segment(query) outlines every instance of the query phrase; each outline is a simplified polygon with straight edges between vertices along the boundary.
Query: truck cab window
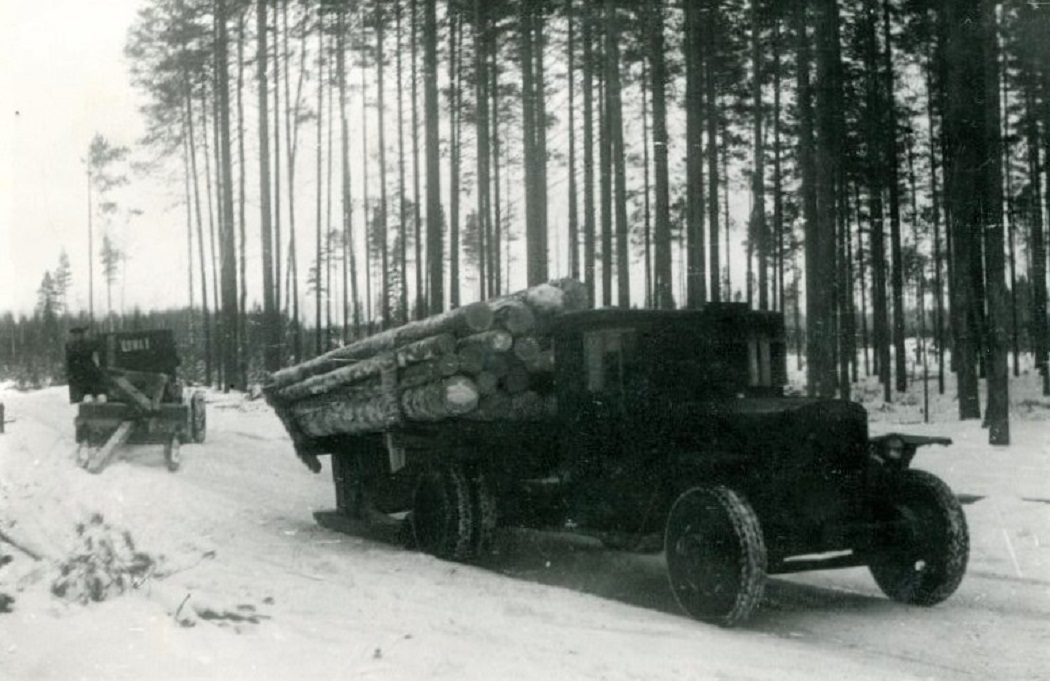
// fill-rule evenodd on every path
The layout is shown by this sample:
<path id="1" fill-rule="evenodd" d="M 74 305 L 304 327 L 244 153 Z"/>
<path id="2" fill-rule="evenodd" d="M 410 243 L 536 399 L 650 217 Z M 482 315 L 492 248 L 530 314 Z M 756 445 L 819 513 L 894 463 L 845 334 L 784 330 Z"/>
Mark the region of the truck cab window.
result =
<path id="1" fill-rule="evenodd" d="M 584 355 L 586 370 L 586 387 L 589 392 L 619 394 L 623 392 L 624 381 L 631 368 L 635 343 L 635 332 L 630 329 L 604 329 L 584 333 Z"/>
<path id="2" fill-rule="evenodd" d="M 751 337 L 748 342 L 749 350 L 749 387 L 772 387 L 771 343 L 769 339 L 764 337 Z"/>

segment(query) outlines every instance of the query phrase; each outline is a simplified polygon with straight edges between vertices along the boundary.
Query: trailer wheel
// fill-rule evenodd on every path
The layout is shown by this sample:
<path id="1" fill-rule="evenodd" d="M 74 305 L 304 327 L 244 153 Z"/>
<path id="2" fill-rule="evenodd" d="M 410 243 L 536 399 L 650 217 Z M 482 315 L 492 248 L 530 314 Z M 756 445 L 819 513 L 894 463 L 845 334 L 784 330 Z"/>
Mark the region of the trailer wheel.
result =
<path id="1" fill-rule="evenodd" d="M 193 443 L 203 443 L 205 440 L 207 427 L 206 420 L 206 405 L 203 391 L 195 391 L 192 396 L 190 402 L 191 426 L 191 438 Z"/>
<path id="2" fill-rule="evenodd" d="M 463 561 L 471 558 L 476 547 L 475 536 L 474 509 L 470 485 L 459 464 L 447 464 L 429 469 L 420 474 L 413 496 L 412 529 L 416 545 L 420 550 L 443 559 Z"/>
<path id="3" fill-rule="evenodd" d="M 914 605 L 931 606 L 943 601 L 953 594 L 961 582 L 968 562 L 969 550 L 968 528 L 962 507 L 948 485 L 936 476 L 924 471 L 911 469 L 903 471 L 892 495 L 892 520 L 902 521 L 907 529 L 894 535 L 868 567 L 881 590 L 893 600 Z"/>
<path id="4" fill-rule="evenodd" d="M 710 488 L 694 488 L 682 494 L 672 506 L 666 526 L 665 547 L 670 586 L 678 603 L 688 614 L 697 619 L 727 627 L 733 626 L 747 619 L 762 598 L 766 579 L 767 552 L 757 516 L 748 502 L 729 488 L 718 486 Z"/>

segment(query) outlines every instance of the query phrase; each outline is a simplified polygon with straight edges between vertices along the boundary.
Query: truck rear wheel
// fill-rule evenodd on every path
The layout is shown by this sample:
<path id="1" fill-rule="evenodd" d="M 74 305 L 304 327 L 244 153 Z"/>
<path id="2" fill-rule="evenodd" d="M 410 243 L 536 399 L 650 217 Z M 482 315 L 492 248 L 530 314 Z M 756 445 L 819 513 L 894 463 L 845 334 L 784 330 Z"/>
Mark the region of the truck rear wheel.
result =
<path id="1" fill-rule="evenodd" d="M 718 486 L 710 488 L 694 488 L 681 495 L 672 506 L 666 526 L 665 547 L 670 586 L 679 605 L 690 615 L 700 620 L 730 627 L 746 620 L 762 598 L 766 576 L 767 554 L 758 519 L 750 504 L 740 495 L 728 488 Z"/>
<path id="2" fill-rule="evenodd" d="M 902 521 L 907 529 L 895 535 L 868 566 L 879 588 L 889 597 L 899 602 L 930 607 L 947 599 L 960 584 L 968 562 L 969 540 L 965 515 L 960 504 L 946 483 L 926 471 L 910 469 L 903 472 L 891 498 L 893 520 Z"/>
<path id="3" fill-rule="evenodd" d="M 420 474 L 414 493 L 411 517 L 413 536 L 417 547 L 421 550 L 442 559 L 463 561 L 472 557 L 477 547 L 474 512 L 475 505 L 472 501 L 471 486 L 460 465 L 449 463 L 429 469 Z"/>

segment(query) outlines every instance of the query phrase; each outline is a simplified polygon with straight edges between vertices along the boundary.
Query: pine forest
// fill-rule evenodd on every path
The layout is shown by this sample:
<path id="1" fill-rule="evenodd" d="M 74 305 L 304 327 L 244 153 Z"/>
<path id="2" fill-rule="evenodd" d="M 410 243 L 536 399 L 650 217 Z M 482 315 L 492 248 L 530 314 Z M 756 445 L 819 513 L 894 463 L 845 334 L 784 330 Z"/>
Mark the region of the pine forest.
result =
<path id="1" fill-rule="evenodd" d="M 958 417 L 985 419 L 992 443 L 1009 443 L 1008 381 L 1026 366 L 1036 368 L 1049 395 L 1046 224 L 1050 209 L 1050 4 L 1012 0 L 143 0 L 124 47 L 131 80 L 143 98 L 148 134 L 130 149 L 99 133 L 85 150 L 90 190 L 84 232 L 93 261 L 89 310 L 74 310 L 67 300 L 71 270 L 65 252 L 41 279 L 34 315 L 0 317 L 0 371 L 37 385 L 60 371 L 62 341 L 68 328 L 89 322 L 108 328 L 172 327 L 185 348 L 184 367 L 200 383 L 245 390 L 267 374 L 392 327 L 564 276 L 582 281 L 594 306 L 693 308 L 728 300 L 783 313 L 792 355 L 810 395 L 848 398 L 861 378 L 877 376 L 887 403 L 924 375 L 935 391 L 957 390 Z M 185 224 L 177 239 L 190 266 L 178 286 L 185 304 L 177 309 L 119 311 L 122 251 L 102 227 L 126 214 L 113 197 L 140 174 L 164 167 Z M 150 158 L 149 170 L 128 162 L 132 153 Z"/>

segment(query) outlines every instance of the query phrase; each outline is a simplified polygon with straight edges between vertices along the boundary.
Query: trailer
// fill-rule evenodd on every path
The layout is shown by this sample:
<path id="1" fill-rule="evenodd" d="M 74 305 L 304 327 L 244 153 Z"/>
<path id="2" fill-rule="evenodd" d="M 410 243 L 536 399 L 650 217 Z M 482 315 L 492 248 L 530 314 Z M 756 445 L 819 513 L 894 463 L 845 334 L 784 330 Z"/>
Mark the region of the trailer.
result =
<path id="1" fill-rule="evenodd" d="M 119 332 L 92 337 L 86 328 L 76 328 L 66 346 L 66 363 L 70 402 L 78 405 L 74 422 L 78 464 L 90 473 L 99 473 L 115 458 L 123 445 L 163 445 L 166 465 L 173 473 L 181 466 L 180 447 L 183 443 L 203 443 L 206 433 L 206 405 L 203 391 L 186 391 L 176 374 L 179 361 L 173 334 L 170 330 L 158 330 Z"/>
<path id="2" fill-rule="evenodd" d="M 867 565 L 879 587 L 895 601 L 930 606 L 951 596 L 962 580 L 968 560 L 968 534 L 963 509 L 944 481 L 910 466 L 920 446 L 950 444 L 950 439 L 899 434 L 869 437 L 865 409 L 855 402 L 785 395 L 787 347 L 781 314 L 752 311 L 742 304 L 710 304 L 700 310 L 590 309 L 580 283 L 562 280 L 383 332 L 272 375 L 264 391 L 289 433 L 298 455 L 316 473 L 322 456 L 330 456 L 337 510 L 318 517 L 331 525 L 333 516 L 359 527 L 387 527 L 398 523 L 417 548 L 446 560 L 468 561 L 488 551 L 499 527 L 511 525 L 588 534 L 617 549 L 664 551 L 671 590 L 686 614 L 727 627 L 745 621 L 761 601 L 767 575 Z"/>

